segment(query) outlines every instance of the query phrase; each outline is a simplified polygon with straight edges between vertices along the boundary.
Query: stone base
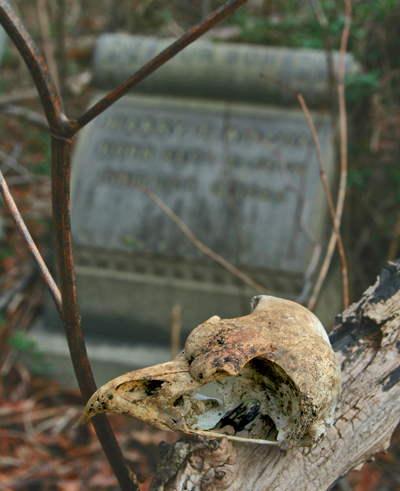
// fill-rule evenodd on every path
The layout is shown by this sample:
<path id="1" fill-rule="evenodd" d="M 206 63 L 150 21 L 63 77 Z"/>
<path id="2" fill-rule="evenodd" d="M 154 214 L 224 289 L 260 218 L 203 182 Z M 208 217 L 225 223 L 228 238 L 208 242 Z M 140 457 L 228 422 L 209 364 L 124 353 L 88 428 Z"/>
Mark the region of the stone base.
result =
<path id="1" fill-rule="evenodd" d="M 125 340 L 123 341 L 100 336 L 85 336 L 88 354 L 97 386 L 101 385 L 118 376 L 130 371 L 168 361 L 172 358 L 171 354 L 169 349 L 147 345 L 136 345 Z M 77 387 L 77 383 L 69 353 L 67 342 L 63 332 L 51 330 L 41 319 L 28 334 L 31 339 L 35 341 L 38 351 L 44 355 L 43 361 L 50 368 L 48 377 L 59 381 L 65 387 Z"/>

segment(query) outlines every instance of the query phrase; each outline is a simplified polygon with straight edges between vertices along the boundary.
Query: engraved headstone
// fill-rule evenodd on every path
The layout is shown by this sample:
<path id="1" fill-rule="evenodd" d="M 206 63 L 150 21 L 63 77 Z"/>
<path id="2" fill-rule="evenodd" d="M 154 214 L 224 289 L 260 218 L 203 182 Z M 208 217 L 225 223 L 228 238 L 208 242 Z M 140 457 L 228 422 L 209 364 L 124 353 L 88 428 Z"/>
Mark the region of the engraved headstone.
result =
<path id="1" fill-rule="evenodd" d="M 304 289 L 305 277 L 316 252 L 316 244 L 324 247 L 331 224 L 319 175 L 317 160 L 306 118 L 289 92 L 260 78 L 261 71 L 301 91 L 314 108 L 324 103 L 328 82 L 326 54 L 310 50 L 294 50 L 198 42 L 187 49 L 87 126 L 79 136 L 72 167 L 72 221 L 78 292 L 85 332 L 122 337 L 140 343 L 169 345 L 172 307 L 178 303 L 182 309 L 183 340 L 189 331 L 213 315 L 228 318 L 248 314 L 250 297 L 257 293 L 194 246 L 171 219 L 143 192 L 119 179 L 121 175 L 146 186 L 167 204 L 204 244 L 240 269 L 274 295 L 296 300 Z M 95 55 L 94 78 L 101 89 L 112 89 L 167 45 L 169 41 L 121 35 L 106 35 L 100 38 Z M 323 112 L 315 115 L 328 180 L 334 189 L 336 169 L 332 122 L 329 114 Z M 327 323 L 341 309 L 339 290 L 327 300 L 322 294 L 318 314 Z M 349 55 L 346 60 L 348 71 L 355 67 Z"/>

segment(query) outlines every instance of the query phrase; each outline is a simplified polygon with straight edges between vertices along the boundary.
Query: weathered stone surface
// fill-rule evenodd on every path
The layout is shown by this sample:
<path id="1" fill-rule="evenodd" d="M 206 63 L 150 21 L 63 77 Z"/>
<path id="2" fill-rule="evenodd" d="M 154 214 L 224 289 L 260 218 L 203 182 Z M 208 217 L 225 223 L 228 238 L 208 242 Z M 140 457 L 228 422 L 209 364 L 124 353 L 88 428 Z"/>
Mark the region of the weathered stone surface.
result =
<path id="1" fill-rule="evenodd" d="M 327 77 L 325 54 L 313 51 L 273 50 L 268 48 L 198 42 L 139 86 L 135 94 L 127 95 L 85 128 L 79 136 L 72 167 L 72 220 L 79 299 L 85 331 L 131 338 L 138 342 L 169 344 L 172 306 L 178 303 L 182 308 L 182 337 L 210 316 L 231 318 L 249 314 L 249 300 L 256 292 L 195 248 L 179 229 L 147 195 L 116 178 L 116 172 L 147 186 L 169 206 L 202 242 L 243 271 L 273 294 L 296 300 L 303 289 L 306 273 L 315 251 L 310 235 L 322 246 L 331 227 L 311 136 L 305 117 L 285 91 L 269 84 L 258 76 L 263 71 L 301 90 L 314 105 L 321 102 Z M 102 88 L 110 88 L 163 48 L 167 41 L 116 35 L 100 38 L 95 57 L 95 80 Z M 322 149 L 326 173 L 333 188 L 335 180 L 334 130 L 330 116 L 325 113 L 314 114 Z M 332 279 L 329 294 L 322 294 L 316 313 L 326 325 L 332 325 L 334 316 L 340 309 L 340 291 Z"/>
<path id="2" fill-rule="evenodd" d="M 255 107 L 247 105 L 199 102 L 131 95 L 98 118 L 82 136 L 74 159 L 73 182 L 73 221 L 75 244 L 80 247 L 94 247 L 143 255 L 147 254 L 179 260 L 211 263 L 210 259 L 189 242 L 160 208 L 141 192 L 120 181 L 113 173 L 118 172 L 148 187 L 162 199 L 204 243 L 231 262 L 260 270 L 274 269 L 292 273 L 303 273 L 310 258 L 310 249 L 303 234 L 296 238 L 294 250 L 289 247 L 298 230 L 295 215 L 299 203 L 298 196 L 287 187 L 279 160 L 253 135 L 262 135 L 266 143 L 279 149 L 285 159 L 294 186 L 301 187 L 308 200 L 313 203 L 313 221 L 310 226 L 320 236 L 323 229 L 323 214 L 314 213 L 324 205 L 315 155 L 306 162 L 310 134 L 302 112 Z M 329 176 L 333 174 L 333 149 L 330 139 L 332 132 L 328 118 L 324 118 L 319 134 Z"/>
<path id="3" fill-rule="evenodd" d="M 0 26 L 0 62 L 2 62 L 2 61 L 6 47 L 6 41 L 7 37 L 6 33 L 3 28 L 3 27 Z"/>
<path id="4" fill-rule="evenodd" d="M 225 100 L 253 102 L 257 104 L 298 105 L 295 95 L 276 84 L 260 77 L 261 72 L 288 85 L 301 92 L 310 106 L 318 106 L 325 100 L 329 74 L 326 52 L 318 50 L 281 48 L 229 43 L 215 43 L 199 40 L 184 50 L 140 84 L 137 90 L 145 93 L 207 98 Z M 94 79 L 98 87 L 105 89 L 112 88 L 122 83 L 143 65 L 169 45 L 174 40 L 118 34 L 104 34 L 99 40 L 94 59 Z M 346 73 L 360 70 L 351 54 L 346 54 Z M 337 70 L 339 56 L 337 52 L 333 54 L 334 65 Z"/>
<path id="5" fill-rule="evenodd" d="M 261 135 L 267 144 L 279 149 L 286 161 L 292 184 L 302 190 L 309 206 L 306 218 L 307 226 L 321 242 L 328 228 L 325 200 L 320 182 L 315 155 L 310 150 L 309 131 L 302 112 L 241 104 L 191 101 L 140 95 L 126 97 L 94 122 L 83 133 L 74 157 L 72 191 L 72 219 L 77 258 L 77 272 L 84 318 L 95 310 L 101 318 L 100 323 L 93 320 L 97 330 L 114 323 L 117 315 L 120 334 L 130 333 L 133 321 L 147 327 L 143 334 L 168 342 L 171 306 L 176 302 L 182 305 L 184 330 L 189 331 L 214 313 L 229 318 L 248 313 L 250 297 L 256 292 L 239 284 L 237 279 L 195 248 L 158 206 L 140 191 L 121 182 L 113 173 L 118 172 L 145 185 L 158 195 L 208 247 L 239 267 L 268 290 L 295 299 L 302 289 L 305 274 L 314 250 L 300 226 L 302 204 L 300 196 L 286 185 L 280 162 L 254 135 Z M 334 178 L 334 158 L 331 122 L 326 116 L 321 123 L 319 133 L 329 179 Z"/>

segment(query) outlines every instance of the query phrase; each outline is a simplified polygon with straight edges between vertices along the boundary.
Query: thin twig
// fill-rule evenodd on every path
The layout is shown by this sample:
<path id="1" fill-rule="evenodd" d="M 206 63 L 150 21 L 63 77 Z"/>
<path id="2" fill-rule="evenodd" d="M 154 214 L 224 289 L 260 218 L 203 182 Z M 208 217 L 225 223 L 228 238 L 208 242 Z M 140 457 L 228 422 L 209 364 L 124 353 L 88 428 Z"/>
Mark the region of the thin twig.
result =
<path id="1" fill-rule="evenodd" d="M 319 0 L 311 0 L 312 5 L 313 5 L 316 16 L 320 24 L 323 29 L 327 29 L 329 26 L 329 24 Z"/>
<path id="2" fill-rule="evenodd" d="M 30 417 L 33 421 L 40 420 L 44 420 L 50 417 L 66 413 L 66 412 L 71 406 L 67 405 L 49 408 L 33 410 L 30 413 Z M 1 423 L 5 426 L 19 424 L 24 422 L 25 417 L 26 416 L 20 413 L 23 413 L 23 408 L 20 410 L 14 407 L 8 409 L 9 413 L 2 414 L 2 418 L 5 420 Z"/>
<path id="3" fill-rule="evenodd" d="M 49 450 L 46 447 L 39 443 L 32 437 L 28 434 L 23 433 L 19 431 L 13 430 L 8 430 L 0 429 L 0 439 L 5 438 L 15 438 L 20 439 L 24 441 L 28 444 L 35 450 L 42 455 L 48 458 L 50 454 Z"/>
<path id="4" fill-rule="evenodd" d="M 12 104 L 8 104 L 1 107 L 1 111 L 6 114 L 21 117 L 42 127 L 48 129 L 49 127 L 46 117 L 39 113 L 30 109 L 22 107 L 17 105 Z"/>
<path id="5" fill-rule="evenodd" d="M 5 175 L 5 166 L 15 171 L 19 174 L 27 178 L 27 180 L 32 181 L 34 176 L 27 168 L 20 164 L 18 160 L 22 153 L 23 149 L 23 145 L 18 142 L 14 146 L 10 154 L 8 154 L 0 150 L 0 159 L 2 163 L 0 170 L 4 171 Z"/>
<path id="6" fill-rule="evenodd" d="M 35 99 L 39 97 L 38 92 L 36 88 L 31 88 L 33 89 L 16 90 L 6 94 L 0 95 L 0 105 L 6 105 L 27 100 Z"/>
<path id="7" fill-rule="evenodd" d="M 41 35 L 43 43 L 43 48 L 47 64 L 51 73 L 53 77 L 54 83 L 59 94 L 61 94 L 60 87 L 60 79 L 58 73 L 58 69 L 56 61 L 54 52 L 53 45 L 50 38 L 50 24 L 46 1 L 47 0 L 37 0 L 37 13 Z"/>
<path id="8" fill-rule="evenodd" d="M 3 27 L 14 43 L 24 60 L 31 74 L 40 96 L 46 115 L 51 130 L 62 134 L 67 126 L 68 129 L 67 119 L 63 112 L 62 105 L 56 90 L 54 82 L 50 73 L 40 52 L 22 23 L 5 0 L 0 0 L 0 21 Z"/>
<path id="9" fill-rule="evenodd" d="M 158 207 L 175 223 L 186 236 L 194 246 L 236 276 L 253 289 L 263 294 L 268 294 L 265 288 L 254 281 L 245 274 L 200 241 L 174 212 L 154 193 L 148 188 L 142 184 L 118 172 L 111 173 L 119 180 L 131 186 L 139 189 L 155 202 Z"/>
<path id="10" fill-rule="evenodd" d="M 12 197 L 2 173 L 0 172 L 0 191 L 7 207 L 21 236 L 31 253 L 42 277 L 47 285 L 59 313 L 61 312 L 61 295 L 59 290 L 35 244 L 24 222 Z"/>
<path id="11" fill-rule="evenodd" d="M 228 0 L 219 8 L 169 46 L 140 69 L 130 78 L 121 85 L 98 102 L 81 116 L 76 120 L 71 122 L 71 129 L 73 133 L 77 132 L 97 116 L 103 112 L 115 102 L 173 57 L 230 14 L 240 6 L 248 1 L 246 0 Z"/>
<path id="12" fill-rule="evenodd" d="M 297 195 L 301 204 L 302 211 L 301 212 L 299 226 L 306 239 L 314 248 L 310 262 L 304 275 L 304 285 L 296 301 L 300 303 L 304 301 L 312 287 L 312 277 L 318 264 L 322 250 L 321 246 L 307 226 L 307 213 L 309 205 L 309 201 L 302 190 L 294 185 L 292 181 L 286 160 L 283 155 L 276 146 L 272 144 L 263 138 L 253 130 L 249 130 L 252 137 L 262 145 L 275 156 L 279 163 L 285 184 L 285 187 L 291 192 Z"/>
<path id="13" fill-rule="evenodd" d="M 316 151 L 319 168 L 320 176 L 332 221 L 333 225 L 333 232 L 337 235 L 338 247 L 341 263 L 342 275 L 343 297 L 344 308 L 346 309 L 349 305 L 348 269 L 342 238 L 340 232 L 340 223 L 337 219 L 333 201 L 329 185 L 324 168 L 323 157 L 318 135 L 314 123 L 307 105 L 302 94 L 279 80 L 273 79 L 265 74 L 261 74 L 262 77 L 275 82 L 287 90 L 295 94 L 301 106 L 306 118 L 312 137 Z M 312 308 L 314 304 L 310 307 L 311 301 L 310 299 L 309 308 Z"/>
<path id="14" fill-rule="evenodd" d="M 73 420 L 81 413 L 80 409 L 73 407 L 69 407 L 62 415 L 58 415 L 41 422 L 33 428 L 32 435 L 35 436 L 51 428 L 51 434 L 53 437 L 58 434 Z"/>
<path id="15" fill-rule="evenodd" d="M 345 91 L 344 79 L 345 71 L 345 57 L 351 22 L 351 0 L 344 0 L 346 17 L 341 40 L 338 75 L 338 88 L 339 110 L 340 132 L 340 150 L 341 154 L 340 175 L 339 189 L 335 217 L 337 223 L 341 223 L 346 192 L 347 172 L 347 119 L 346 114 Z M 339 235 L 334 231 L 331 236 L 328 246 L 326 256 L 309 302 L 308 307 L 312 311 L 318 297 L 329 268 Z"/>
<path id="16" fill-rule="evenodd" d="M 62 96 L 65 104 L 68 104 L 66 83 L 67 79 L 67 66 L 66 43 L 66 28 L 67 6 L 65 0 L 57 0 L 57 4 L 58 6 L 56 18 L 57 30 L 57 35 L 56 40 L 57 46 L 56 51 L 57 59 L 59 63 L 59 69 L 60 81 L 59 92 Z"/>
<path id="17" fill-rule="evenodd" d="M 35 280 L 37 274 L 37 269 L 33 265 L 29 259 L 30 266 L 28 270 L 16 284 L 11 288 L 3 292 L 0 296 L 0 312 L 7 308 L 15 296 L 16 295 L 24 290 Z"/>

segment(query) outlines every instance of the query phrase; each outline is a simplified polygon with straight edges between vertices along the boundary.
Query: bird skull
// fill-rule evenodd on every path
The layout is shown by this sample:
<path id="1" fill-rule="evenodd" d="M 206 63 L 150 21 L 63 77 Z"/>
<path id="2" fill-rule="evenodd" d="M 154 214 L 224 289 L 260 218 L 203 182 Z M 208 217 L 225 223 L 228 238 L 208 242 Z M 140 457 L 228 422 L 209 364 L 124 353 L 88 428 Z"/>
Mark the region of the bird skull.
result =
<path id="1" fill-rule="evenodd" d="M 233 440 L 282 445 L 286 448 L 294 446 L 311 446 L 321 441 L 333 421 L 333 415 L 341 388 L 340 368 L 324 328 L 315 315 L 297 303 L 269 296 L 260 296 L 253 299 L 254 311 L 250 315 L 234 319 L 221 320 L 218 316 L 214 316 L 193 330 L 187 339 L 184 350 L 172 361 L 125 374 L 105 384 L 88 401 L 83 417 L 85 422 L 98 413 L 109 412 L 131 416 L 162 429 L 213 437 L 226 437 Z M 213 383 L 221 397 L 206 397 L 200 393 L 205 386 Z"/>

